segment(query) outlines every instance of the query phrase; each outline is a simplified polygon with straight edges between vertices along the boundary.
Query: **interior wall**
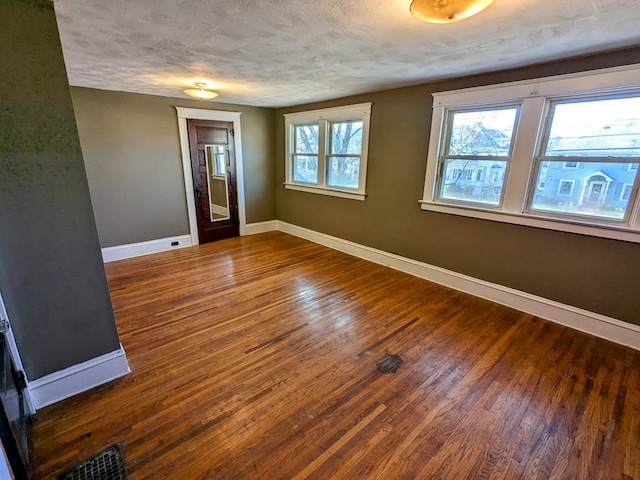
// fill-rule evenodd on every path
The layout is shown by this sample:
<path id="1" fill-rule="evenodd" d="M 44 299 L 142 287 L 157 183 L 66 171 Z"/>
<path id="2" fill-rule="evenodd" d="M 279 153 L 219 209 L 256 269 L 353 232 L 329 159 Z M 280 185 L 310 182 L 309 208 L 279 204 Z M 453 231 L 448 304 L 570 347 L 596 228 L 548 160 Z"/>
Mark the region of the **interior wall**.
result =
<path id="1" fill-rule="evenodd" d="M 276 211 L 275 196 L 274 109 L 138 94 L 72 87 L 71 90 L 101 246 L 108 247 L 189 234 L 189 228 L 183 175 L 176 106 L 194 108 L 240 112 L 247 224 L 275 219 Z"/>
<path id="2" fill-rule="evenodd" d="M 5 0 L 0 3 L 0 56 L 3 70 L 0 79 L 0 287 L 27 377 L 32 380 L 119 349 L 119 342 L 94 219 L 53 6 L 49 0 Z"/>
<path id="3" fill-rule="evenodd" d="M 640 47 L 513 70 L 355 96 L 347 98 L 276 110 L 277 202 L 277 219 L 307 228 L 556 301 L 640 325 L 640 296 L 636 293 L 640 280 L 640 244 L 605 239 L 432 212 L 422 211 L 418 202 L 422 197 L 431 123 L 433 92 L 548 76 L 640 62 Z M 371 121 L 367 179 L 367 198 L 364 202 L 284 189 L 284 113 L 373 101 Z"/>

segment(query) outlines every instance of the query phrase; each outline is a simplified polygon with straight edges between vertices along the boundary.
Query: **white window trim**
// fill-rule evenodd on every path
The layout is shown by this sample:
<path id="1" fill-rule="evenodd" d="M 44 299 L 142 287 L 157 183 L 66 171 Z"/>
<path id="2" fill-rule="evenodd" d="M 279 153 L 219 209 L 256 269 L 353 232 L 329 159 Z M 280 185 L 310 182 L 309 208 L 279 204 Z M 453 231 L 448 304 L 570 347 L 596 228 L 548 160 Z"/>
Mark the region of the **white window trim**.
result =
<path id="1" fill-rule="evenodd" d="M 423 197 L 419 202 L 423 210 L 548 229 L 640 243 L 639 200 L 633 205 L 628 225 L 596 223 L 587 219 L 554 217 L 537 211 L 533 214 L 525 211 L 530 172 L 536 155 L 535 149 L 539 142 L 539 136 L 543 134 L 541 120 L 548 98 L 586 95 L 605 92 L 613 94 L 628 91 L 637 91 L 640 84 L 640 64 L 601 70 L 595 72 L 573 74 L 452 91 L 434 93 L 433 112 Z M 435 202 L 438 159 L 445 109 L 468 107 L 477 108 L 493 106 L 516 101 L 522 101 L 521 117 L 515 141 L 509 177 L 505 182 L 503 204 L 501 210 L 481 205 L 464 205 L 449 203 L 441 199 Z M 517 161 L 523 157 L 529 161 Z M 527 116 L 526 112 L 537 112 Z"/>
<path id="2" fill-rule="evenodd" d="M 576 170 L 578 169 L 579 165 L 580 162 L 576 162 L 578 161 L 574 162 L 564 162 L 563 165 L 563 169 Z M 575 163 L 575 166 L 568 166 L 567 163 Z"/>
<path id="3" fill-rule="evenodd" d="M 365 103 L 331 108 L 285 114 L 285 180 L 284 184 L 286 189 L 350 199 L 364 201 L 366 197 L 366 178 L 371 108 L 372 103 Z M 360 157 L 359 189 L 339 188 L 327 184 L 328 178 L 326 159 L 330 156 L 326 149 L 328 141 L 321 131 L 318 158 L 318 185 L 301 183 L 293 181 L 292 152 L 294 139 L 292 134 L 295 126 L 310 123 L 348 121 L 351 120 L 362 120 L 363 124 L 362 141 L 362 149 Z"/>
<path id="4" fill-rule="evenodd" d="M 557 194 L 560 195 L 565 196 L 569 196 L 573 195 L 574 185 L 575 187 L 575 180 L 561 179 L 559 182 L 558 186 L 558 190 Z M 570 183 L 571 187 L 569 193 L 561 193 L 563 183 Z"/>
<path id="5" fill-rule="evenodd" d="M 631 195 L 633 194 L 633 184 L 625 183 L 624 182 L 620 197 L 620 201 L 627 201 L 631 199 Z M 630 187 L 629 198 L 627 199 L 624 198 L 625 190 L 626 192 L 627 187 Z"/>

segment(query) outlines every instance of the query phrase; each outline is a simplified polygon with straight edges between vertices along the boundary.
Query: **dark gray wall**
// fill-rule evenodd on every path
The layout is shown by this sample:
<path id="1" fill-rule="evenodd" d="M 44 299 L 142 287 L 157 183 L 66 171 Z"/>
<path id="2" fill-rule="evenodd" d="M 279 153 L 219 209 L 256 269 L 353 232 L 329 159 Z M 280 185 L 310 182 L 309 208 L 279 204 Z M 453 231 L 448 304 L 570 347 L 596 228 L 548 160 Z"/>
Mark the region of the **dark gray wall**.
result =
<path id="1" fill-rule="evenodd" d="M 241 125 L 247 224 L 274 219 L 276 211 L 275 196 L 274 110 L 270 109 L 219 103 L 72 87 L 71 91 L 98 229 L 101 246 L 106 247 L 152 240 L 189 233 L 176 106 L 214 110 L 241 112 Z"/>
<path id="2" fill-rule="evenodd" d="M 97 235 L 53 7 L 49 0 L 3 0 L 0 4 L 0 57 L 1 61 L 0 100 L 0 286 L 28 378 L 32 380 L 118 349 L 119 342 Z"/>
<path id="3" fill-rule="evenodd" d="M 478 278 L 640 325 L 640 245 L 624 242 L 423 211 L 417 201 L 422 198 L 431 120 L 432 92 L 505 82 L 640 62 L 639 48 L 514 70 L 356 96 L 348 98 L 276 110 L 277 197 L 277 219 L 438 266 Z M 362 202 L 284 189 L 284 113 L 351 104 L 373 101 L 367 179 L 367 200 Z"/>

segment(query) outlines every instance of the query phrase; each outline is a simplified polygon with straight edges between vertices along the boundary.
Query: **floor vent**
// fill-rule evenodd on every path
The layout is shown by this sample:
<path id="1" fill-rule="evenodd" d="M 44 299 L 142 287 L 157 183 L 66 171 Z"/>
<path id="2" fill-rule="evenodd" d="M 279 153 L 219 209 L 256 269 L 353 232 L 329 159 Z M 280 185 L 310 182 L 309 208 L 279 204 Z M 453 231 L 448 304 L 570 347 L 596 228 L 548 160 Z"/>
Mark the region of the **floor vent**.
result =
<path id="1" fill-rule="evenodd" d="M 127 480 L 128 476 L 119 444 L 116 444 L 93 456 L 87 459 L 80 464 L 68 470 L 59 476 L 57 480 Z"/>
<path id="2" fill-rule="evenodd" d="M 384 373 L 395 373 L 402 364 L 403 360 L 397 355 L 390 354 L 387 352 L 382 358 L 377 361 L 376 365 L 379 372 Z"/>

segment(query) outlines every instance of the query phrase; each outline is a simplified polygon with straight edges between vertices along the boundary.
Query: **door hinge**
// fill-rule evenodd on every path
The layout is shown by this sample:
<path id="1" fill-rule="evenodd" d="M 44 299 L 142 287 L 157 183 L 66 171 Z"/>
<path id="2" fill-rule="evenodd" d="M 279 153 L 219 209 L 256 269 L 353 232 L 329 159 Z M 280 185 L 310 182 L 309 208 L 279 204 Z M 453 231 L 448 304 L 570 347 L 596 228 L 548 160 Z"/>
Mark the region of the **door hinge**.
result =
<path id="1" fill-rule="evenodd" d="M 7 333 L 9 329 L 10 325 L 8 319 L 0 319 L 0 333 Z"/>
<path id="2" fill-rule="evenodd" d="M 236 130 L 232 129 L 230 131 L 231 136 L 234 136 L 235 135 L 235 131 Z"/>
<path id="3" fill-rule="evenodd" d="M 22 370 L 16 372 L 17 382 L 17 384 L 21 390 L 26 390 L 27 386 L 26 380 L 26 376 Z"/>

